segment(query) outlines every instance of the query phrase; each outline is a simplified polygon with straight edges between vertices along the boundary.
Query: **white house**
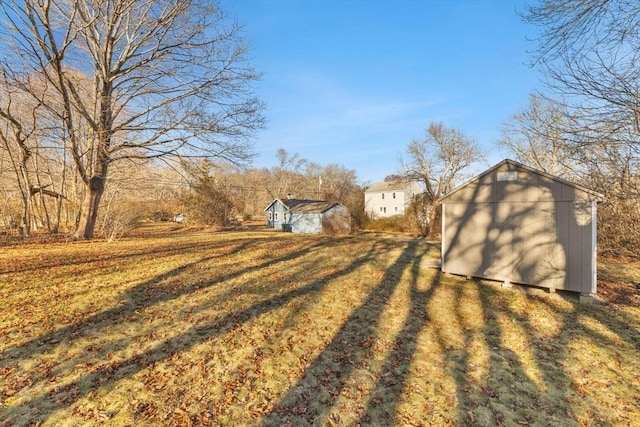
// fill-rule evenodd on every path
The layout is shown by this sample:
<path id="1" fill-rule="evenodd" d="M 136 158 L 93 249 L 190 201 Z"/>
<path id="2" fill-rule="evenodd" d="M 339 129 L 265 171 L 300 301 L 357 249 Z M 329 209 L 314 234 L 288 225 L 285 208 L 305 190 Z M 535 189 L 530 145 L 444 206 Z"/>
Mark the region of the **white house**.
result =
<path id="1" fill-rule="evenodd" d="M 395 215 L 403 215 L 415 196 L 422 193 L 423 189 L 417 181 L 394 181 L 392 182 L 382 182 L 371 185 L 365 192 L 365 210 L 371 219 L 394 216 Z"/>

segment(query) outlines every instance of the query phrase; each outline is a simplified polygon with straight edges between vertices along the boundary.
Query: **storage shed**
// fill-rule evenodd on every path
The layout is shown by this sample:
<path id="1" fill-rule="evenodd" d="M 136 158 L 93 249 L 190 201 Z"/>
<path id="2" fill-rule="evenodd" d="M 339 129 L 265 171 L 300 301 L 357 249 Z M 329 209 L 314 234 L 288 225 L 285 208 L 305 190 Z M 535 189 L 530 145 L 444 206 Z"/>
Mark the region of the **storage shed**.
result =
<path id="1" fill-rule="evenodd" d="M 265 210 L 266 216 L 266 226 L 270 228 L 280 228 L 284 231 L 300 233 L 320 233 L 345 234 L 350 232 L 350 214 L 348 209 L 340 203 L 335 203 L 319 200 L 295 199 L 275 199 L 271 203 Z"/>
<path id="2" fill-rule="evenodd" d="M 487 170 L 442 198 L 442 251 L 441 268 L 443 272 L 501 281 L 507 284 L 514 283 L 579 292 L 585 295 L 596 294 L 596 259 L 597 223 L 596 219 L 597 201 L 602 198 L 600 194 L 578 185 L 507 159 Z"/>

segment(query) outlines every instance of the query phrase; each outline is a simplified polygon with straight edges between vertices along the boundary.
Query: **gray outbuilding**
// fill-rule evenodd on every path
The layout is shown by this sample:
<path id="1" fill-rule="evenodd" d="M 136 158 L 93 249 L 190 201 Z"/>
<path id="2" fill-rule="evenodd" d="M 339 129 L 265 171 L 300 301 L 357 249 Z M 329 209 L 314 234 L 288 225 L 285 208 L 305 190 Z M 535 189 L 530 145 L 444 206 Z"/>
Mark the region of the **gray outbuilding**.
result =
<path id="1" fill-rule="evenodd" d="M 512 283 L 538 286 L 552 290 L 568 290 L 587 295 L 596 294 L 597 232 L 597 201 L 602 199 L 602 195 L 578 185 L 510 160 L 504 160 L 440 199 L 442 207 L 442 251 L 441 268 L 442 272 L 501 281 L 508 285 Z"/>
<path id="2" fill-rule="evenodd" d="M 322 232 L 333 234 L 345 234 L 350 232 L 350 214 L 348 209 L 340 203 L 330 202 L 320 200 L 290 199 L 274 199 L 265 210 L 266 216 L 266 226 L 270 228 L 282 228 L 282 230 L 297 233 L 308 233 L 313 234 Z"/>

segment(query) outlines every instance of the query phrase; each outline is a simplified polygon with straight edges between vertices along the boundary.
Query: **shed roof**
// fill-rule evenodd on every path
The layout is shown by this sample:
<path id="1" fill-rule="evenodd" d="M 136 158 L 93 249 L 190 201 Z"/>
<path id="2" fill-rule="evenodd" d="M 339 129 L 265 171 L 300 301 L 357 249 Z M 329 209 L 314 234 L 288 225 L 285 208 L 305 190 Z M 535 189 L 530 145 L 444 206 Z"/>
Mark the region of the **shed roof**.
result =
<path id="1" fill-rule="evenodd" d="M 510 159 L 505 159 L 471 179 L 458 187 L 449 193 L 440 198 L 439 201 L 441 203 L 447 199 L 483 177 L 493 172 L 497 169 L 506 164 L 508 164 L 528 172 L 540 175 L 546 178 L 571 187 L 588 194 L 600 200 L 604 198 L 603 194 L 597 192 L 580 185 L 550 174 L 522 164 Z"/>
<path id="2" fill-rule="evenodd" d="M 289 212 L 306 213 L 323 213 L 340 204 L 335 202 L 329 202 L 321 200 L 295 199 L 275 199 L 264 211 L 268 210 L 274 203 L 279 202 L 286 207 Z"/>

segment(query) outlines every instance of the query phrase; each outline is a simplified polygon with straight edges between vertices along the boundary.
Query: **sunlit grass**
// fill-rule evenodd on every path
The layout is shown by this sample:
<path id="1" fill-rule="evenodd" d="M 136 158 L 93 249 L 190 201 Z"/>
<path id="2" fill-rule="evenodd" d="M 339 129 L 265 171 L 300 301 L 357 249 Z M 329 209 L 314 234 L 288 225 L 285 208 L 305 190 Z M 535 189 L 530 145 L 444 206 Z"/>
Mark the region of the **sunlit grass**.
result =
<path id="1" fill-rule="evenodd" d="M 503 290 L 495 284 L 442 275 L 423 261 L 439 258 L 438 246 L 405 236 L 374 234 L 342 237 L 308 236 L 262 231 L 212 232 L 158 229 L 116 242 L 64 242 L 7 246 L 0 255 L 0 425 L 280 425 L 459 425 L 555 425 L 632 424 L 640 422 L 640 311 L 630 298 L 582 306 L 572 295 Z M 610 293 L 634 279 L 640 268 L 611 262 L 602 268 Z"/>

